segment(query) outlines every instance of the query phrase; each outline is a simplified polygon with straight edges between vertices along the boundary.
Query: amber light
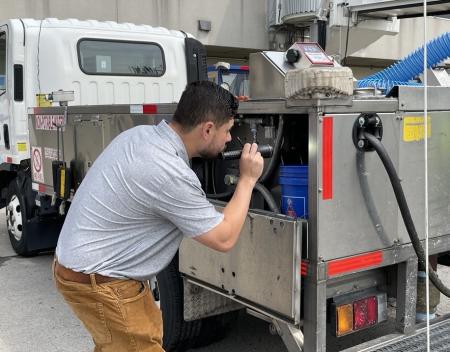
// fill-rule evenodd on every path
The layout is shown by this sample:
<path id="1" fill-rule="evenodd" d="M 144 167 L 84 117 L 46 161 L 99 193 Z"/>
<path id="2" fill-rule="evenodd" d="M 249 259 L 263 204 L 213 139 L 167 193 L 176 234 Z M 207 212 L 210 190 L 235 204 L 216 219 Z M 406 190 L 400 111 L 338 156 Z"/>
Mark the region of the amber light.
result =
<path id="1" fill-rule="evenodd" d="M 377 297 L 370 297 L 355 302 L 353 303 L 354 321 L 354 329 L 357 330 L 366 328 L 377 323 L 378 314 L 378 310 Z"/>
<path id="2" fill-rule="evenodd" d="M 353 331 L 353 305 L 351 304 L 346 304 L 344 305 L 338 306 L 336 309 L 336 321 L 337 325 L 336 330 L 336 335 L 338 336 L 342 336 L 349 333 Z"/>

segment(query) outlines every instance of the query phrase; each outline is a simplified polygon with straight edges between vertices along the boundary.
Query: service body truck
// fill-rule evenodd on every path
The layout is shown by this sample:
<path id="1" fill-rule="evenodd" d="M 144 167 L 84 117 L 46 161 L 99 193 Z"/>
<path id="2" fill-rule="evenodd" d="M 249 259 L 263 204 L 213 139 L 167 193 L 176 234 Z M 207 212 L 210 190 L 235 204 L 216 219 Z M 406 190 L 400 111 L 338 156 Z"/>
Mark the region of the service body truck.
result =
<path id="1" fill-rule="evenodd" d="M 239 174 L 238 159 L 242 141 L 256 141 L 271 152 L 266 155 L 264 172 L 254 192 L 249 213 L 238 243 L 229 253 L 219 253 L 186 239 L 169 267 L 152 280 L 153 292 L 161 307 L 164 320 L 164 348 L 170 351 L 209 342 L 233 323 L 234 312 L 241 309 L 269 322 L 273 332 L 280 334 L 289 352 L 326 352 L 335 344 L 348 351 L 404 351 L 426 345 L 422 328 L 416 324 L 416 309 L 423 313 L 423 293 L 416 288 L 425 286 L 419 275 L 417 251 L 423 268 L 423 255 L 420 250 L 428 230 L 430 255 L 440 255 L 450 251 L 450 165 L 447 153 L 450 147 L 448 87 L 429 87 L 428 116 L 424 118 L 423 86 L 399 87 L 389 96 L 376 89 L 354 89 L 352 72 L 333 61 L 315 43 L 295 43 L 286 53 L 264 52 L 250 55 L 250 100 L 241 104 L 228 148 L 219 161 L 194 160 L 192 165 L 207 195 L 221 209 L 232 195 Z M 29 108 L 28 117 L 30 140 L 23 139 L 32 158 L 22 168 L 11 170 L 32 187 L 30 203 L 24 203 L 25 192 L 19 188 L 7 197 L 12 224 L 22 219 L 21 225 L 52 223 L 64 215 L 82 179 L 103 149 L 122 131 L 140 124 L 155 124 L 164 119 L 170 120 L 177 106 L 161 96 L 142 95 L 143 100 L 87 106 L 76 96 L 83 93 L 69 80 L 67 86 L 50 84 L 36 92 L 53 93 L 63 106 Z M 136 41 L 153 43 L 162 48 L 165 68 L 156 85 L 174 88 L 172 99 L 176 100 L 186 82 L 206 78 L 204 50 L 198 45 L 193 51 L 180 33 L 156 31 L 151 35 L 144 34 Z M 81 42 L 95 38 L 96 31 L 78 33 L 71 27 L 67 61 L 95 92 L 114 91 L 108 56 L 115 56 L 98 45 L 91 47 L 91 68 L 86 70 Z M 436 351 L 448 351 L 450 322 L 447 316 L 433 321 L 431 331 Z M 127 32 L 121 37 L 105 30 L 114 42 L 130 39 Z M 44 21 L 45 27 L 65 26 L 66 22 Z M 31 22 L 34 36 L 39 37 L 39 22 Z M 426 204 L 430 210 L 429 227 L 423 217 Z M 425 191 L 425 163 L 428 167 L 428 197 Z M 407 212 L 412 214 L 417 229 L 412 229 Z M 406 203 L 397 194 L 402 187 L 406 195 Z M 14 47 L 23 47 L 23 38 Z M 47 29 L 42 25 L 40 39 Z M 84 77 L 82 69 L 93 77 Z M 72 89 L 75 103 L 70 102 Z M 425 155 L 425 140 L 429 150 Z M 392 191 L 391 180 L 397 193 Z"/>

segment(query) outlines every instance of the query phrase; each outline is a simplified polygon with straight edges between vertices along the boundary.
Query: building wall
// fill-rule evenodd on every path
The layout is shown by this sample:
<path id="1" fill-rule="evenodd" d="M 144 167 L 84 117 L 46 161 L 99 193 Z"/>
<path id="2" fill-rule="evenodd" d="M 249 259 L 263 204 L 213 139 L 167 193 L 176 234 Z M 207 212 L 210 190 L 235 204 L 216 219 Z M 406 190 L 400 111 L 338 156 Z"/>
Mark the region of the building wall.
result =
<path id="1" fill-rule="evenodd" d="M 349 38 L 347 52 L 348 59 L 349 64 L 354 64 L 364 66 L 369 66 L 382 67 L 387 65 L 406 56 L 419 47 L 423 45 L 424 35 L 424 29 L 423 18 L 401 19 L 399 33 L 394 35 L 384 35 L 380 34 L 375 31 L 362 30 L 357 28 L 352 28 L 349 33 Z M 345 54 L 345 50 L 347 33 L 346 28 L 336 28 L 330 33 L 327 47 L 327 51 L 331 54 L 336 54 L 343 58 Z M 427 23 L 427 33 L 428 41 L 446 32 L 450 31 L 450 19 L 445 18 L 429 17 Z"/>
<path id="2" fill-rule="evenodd" d="M 25 17 L 39 19 L 47 17 L 53 17 L 61 19 L 70 18 L 85 19 L 108 20 L 166 27 L 170 29 L 179 29 L 191 33 L 204 44 L 225 47 L 261 50 L 268 49 L 268 36 L 266 26 L 266 0 L 260 0 L 164 0 L 0 0 L 0 19 Z M 199 30 L 198 20 L 211 21 L 211 31 L 206 31 Z"/>
<path id="3" fill-rule="evenodd" d="M 267 0 L 96 0 L 0 0 L 0 19 L 24 17 L 40 19 L 45 17 L 107 20 L 145 24 L 183 30 L 192 34 L 207 46 L 212 61 L 223 58 L 235 58 L 245 59 L 251 51 L 269 50 L 269 36 L 267 28 Z M 423 31 L 422 18 L 400 20 L 400 33 L 395 35 L 385 35 L 381 32 L 352 28 L 350 32 L 347 54 L 349 64 L 362 67 L 383 67 L 408 54 L 423 43 Z M 327 52 L 344 57 L 346 38 L 346 27 L 338 27 L 328 32 Z M 428 25 L 430 39 L 442 33 L 450 30 L 450 19 L 440 18 L 429 18 Z M 199 31 L 198 20 L 211 21 L 211 31 Z"/>

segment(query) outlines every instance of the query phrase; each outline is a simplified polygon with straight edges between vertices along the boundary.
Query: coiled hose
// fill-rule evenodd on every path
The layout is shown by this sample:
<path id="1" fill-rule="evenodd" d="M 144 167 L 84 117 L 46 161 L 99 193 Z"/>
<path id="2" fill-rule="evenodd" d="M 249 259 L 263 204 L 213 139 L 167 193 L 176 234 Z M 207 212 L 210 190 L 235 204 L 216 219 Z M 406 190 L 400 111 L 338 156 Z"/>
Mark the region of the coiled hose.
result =
<path id="1" fill-rule="evenodd" d="M 424 60 L 424 45 L 403 59 L 389 67 L 379 72 L 361 79 L 357 83 L 357 88 L 369 87 L 373 87 L 389 91 L 392 87 L 400 85 L 417 86 L 422 86 L 418 82 L 409 82 L 423 72 Z M 427 67 L 430 68 L 444 60 L 450 56 L 450 32 L 447 32 L 442 35 L 432 40 L 427 43 Z"/>
<path id="2" fill-rule="evenodd" d="M 375 150 L 379 156 L 387 172 L 393 188 L 394 192 L 404 223 L 419 261 L 419 270 L 425 271 L 426 257 L 424 250 L 421 244 L 404 194 L 400 181 L 393 164 L 386 150 L 380 141 L 370 133 L 364 133 L 364 136 Z M 442 281 L 439 278 L 436 272 L 430 267 L 429 274 L 430 279 L 437 289 L 446 296 L 450 298 L 450 289 L 444 285 Z"/>

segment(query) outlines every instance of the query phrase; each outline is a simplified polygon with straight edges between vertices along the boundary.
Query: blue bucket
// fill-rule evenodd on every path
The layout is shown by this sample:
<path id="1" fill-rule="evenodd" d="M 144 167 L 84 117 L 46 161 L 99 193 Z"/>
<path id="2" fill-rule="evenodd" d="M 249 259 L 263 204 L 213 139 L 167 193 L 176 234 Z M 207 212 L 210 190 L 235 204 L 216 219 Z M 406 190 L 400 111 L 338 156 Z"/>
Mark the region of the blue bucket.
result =
<path id="1" fill-rule="evenodd" d="M 289 216 L 303 218 L 308 218 L 308 165 L 292 165 L 290 166 L 280 166 L 280 172 L 279 183 L 281 186 L 281 201 L 282 213 Z"/>

